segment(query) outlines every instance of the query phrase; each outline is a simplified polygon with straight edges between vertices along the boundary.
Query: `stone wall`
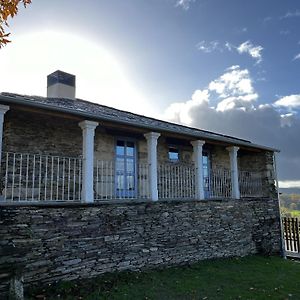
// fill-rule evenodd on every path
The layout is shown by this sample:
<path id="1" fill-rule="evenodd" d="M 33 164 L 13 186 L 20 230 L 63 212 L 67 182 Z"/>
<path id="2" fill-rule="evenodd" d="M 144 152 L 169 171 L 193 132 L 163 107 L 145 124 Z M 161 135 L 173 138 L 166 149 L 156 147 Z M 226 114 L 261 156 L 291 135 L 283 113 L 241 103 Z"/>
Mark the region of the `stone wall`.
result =
<path id="1" fill-rule="evenodd" d="M 82 133 L 77 121 L 70 119 L 65 119 L 53 116 L 36 114 L 21 111 L 9 110 L 5 116 L 3 136 L 3 151 L 22 153 L 43 154 L 51 155 L 76 157 L 81 155 L 82 143 Z"/>
<path id="2" fill-rule="evenodd" d="M 274 161 L 273 152 L 268 151 L 258 152 L 251 152 L 243 150 L 244 151 L 240 151 L 238 158 L 238 165 L 240 170 L 253 172 L 257 173 L 261 176 L 262 180 L 262 195 L 265 197 L 277 197 L 277 191 L 275 185 L 276 175 L 274 169 Z"/>
<path id="3" fill-rule="evenodd" d="M 2 205 L 0 209 L 0 289 L 3 296 L 6 291 L 9 277 L 14 269 L 23 270 L 25 286 L 32 284 L 45 284 L 60 280 L 70 280 L 96 276 L 103 273 L 126 270 L 138 270 L 182 264 L 193 263 L 200 260 L 221 257 L 243 256 L 256 253 L 275 254 L 280 253 L 280 225 L 277 199 L 263 199 L 245 200 L 200 201 L 138 202 L 95 204 L 61 204 L 26 206 Z"/>

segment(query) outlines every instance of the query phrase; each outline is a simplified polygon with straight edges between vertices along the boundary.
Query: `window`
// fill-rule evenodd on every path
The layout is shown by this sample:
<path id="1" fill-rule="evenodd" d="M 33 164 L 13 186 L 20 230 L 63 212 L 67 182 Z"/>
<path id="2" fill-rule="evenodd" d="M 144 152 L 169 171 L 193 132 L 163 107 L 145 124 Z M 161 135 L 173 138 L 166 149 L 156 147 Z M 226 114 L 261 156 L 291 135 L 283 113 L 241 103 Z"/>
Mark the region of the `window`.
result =
<path id="1" fill-rule="evenodd" d="M 175 148 L 169 148 L 169 153 L 168 151 L 169 159 L 169 160 L 174 161 L 179 161 L 179 150 Z"/>
<path id="2" fill-rule="evenodd" d="M 202 154 L 203 172 L 204 188 L 205 198 L 209 198 L 210 192 L 210 160 L 209 153 L 207 152 L 203 152 Z"/>
<path id="3" fill-rule="evenodd" d="M 125 140 L 117 140 L 116 147 L 116 192 L 118 197 L 127 198 L 127 197 L 131 198 L 135 196 L 135 179 L 136 181 L 135 172 L 136 172 L 135 143 L 131 141 Z"/>

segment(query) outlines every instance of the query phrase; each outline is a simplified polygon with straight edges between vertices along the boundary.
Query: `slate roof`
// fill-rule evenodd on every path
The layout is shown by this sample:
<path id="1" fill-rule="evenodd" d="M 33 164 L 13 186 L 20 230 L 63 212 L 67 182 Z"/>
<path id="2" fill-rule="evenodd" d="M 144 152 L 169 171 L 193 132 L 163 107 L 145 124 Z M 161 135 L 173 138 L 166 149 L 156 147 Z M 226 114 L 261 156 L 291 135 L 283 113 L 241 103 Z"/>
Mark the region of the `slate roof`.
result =
<path id="1" fill-rule="evenodd" d="M 184 135 L 188 135 L 194 138 L 216 140 L 226 142 L 230 144 L 238 145 L 274 151 L 278 151 L 278 150 L 254 144 L 249 141 L 233 137 L 199 129 L 160 120 L 120 110 L 110 107 L 79 99 L 72 100 L 74 99 L 51 98 L 36 96 L 23 95 L 3 92 L 4 93 L 0 93 L 0 101 L 9 105 L 11 103 L 42 108 L 49 110 L 60 111 L 81 116 L 92 119 L 110 121 L 118 123 L 130 125 L 138 127 L 150 129 L 154 131 L 159 131 L 176 133 Z"/>

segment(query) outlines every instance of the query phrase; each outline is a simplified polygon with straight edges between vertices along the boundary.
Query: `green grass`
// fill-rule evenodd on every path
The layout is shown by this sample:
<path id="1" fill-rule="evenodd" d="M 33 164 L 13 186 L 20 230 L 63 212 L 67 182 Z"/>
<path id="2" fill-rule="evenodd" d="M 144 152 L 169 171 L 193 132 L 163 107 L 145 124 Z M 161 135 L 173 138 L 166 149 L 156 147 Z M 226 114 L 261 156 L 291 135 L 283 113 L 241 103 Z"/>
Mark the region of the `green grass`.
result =
<path id="1" fill-rule="evenodd" d="M 291 217 L 300 218 L 300 211 L 298 210 L 289 210 L 289 212 L 291 215 Z"/>
<path id="2" fill-rule="evenodd" d="M 29 291 L 29 299 L 35 299 L 38 294 L 40 299 L 59 299 L 144 299 L 157 299 L 161 300 L 168 299 L 246 299 L 300 299 L 300 287 L 299 283 L 300 273 L 300 263 L 276 257 L 270 257 L 250 256 L 252 257 L 213 260 L 205 261 L 189 266 L 177 267 L 161 270 L 133 273 L 125 272 L 105 275 L 92 279 L 74 282 L 64 282 L 41 291 L 33 290 Z"/>

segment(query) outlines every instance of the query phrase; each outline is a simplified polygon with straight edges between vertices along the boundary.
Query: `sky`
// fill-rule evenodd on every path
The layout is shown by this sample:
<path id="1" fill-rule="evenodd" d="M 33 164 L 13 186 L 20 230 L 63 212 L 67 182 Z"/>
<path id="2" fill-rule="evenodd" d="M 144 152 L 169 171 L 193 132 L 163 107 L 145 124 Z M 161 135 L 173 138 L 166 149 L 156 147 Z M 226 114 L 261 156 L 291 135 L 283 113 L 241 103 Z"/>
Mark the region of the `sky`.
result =
<path id="1" fill-rule="evenodd" d="M 11 43 L 0 50 L 0 79 L 0 91 L 46 96 L 46 76 L 59 69 L 76 75 L 76 96 L 83 99 L 199 128 L 248 139 L 256 143 L 280 149 L 278 157 L 278 174 L 281 187 L 300 187 L 300 15 L 300 2 L 293 0 L 147 0 L 94 0 L 76 1 L 60 0 L 44 1 L 33 0 L 32 4 L 19 12 L 18 16 L 10 21 Z"/>

